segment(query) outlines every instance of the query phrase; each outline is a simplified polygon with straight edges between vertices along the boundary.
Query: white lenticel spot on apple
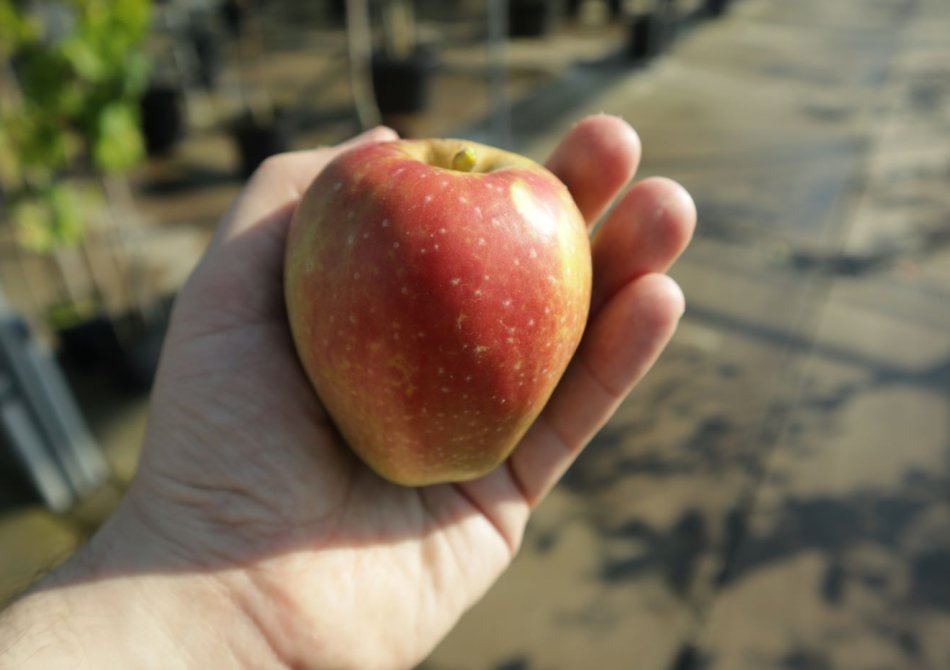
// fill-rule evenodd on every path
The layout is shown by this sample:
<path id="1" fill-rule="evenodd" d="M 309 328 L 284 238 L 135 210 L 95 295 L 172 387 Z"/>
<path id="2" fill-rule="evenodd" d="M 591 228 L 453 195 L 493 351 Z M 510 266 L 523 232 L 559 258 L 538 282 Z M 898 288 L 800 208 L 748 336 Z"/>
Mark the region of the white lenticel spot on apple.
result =
<path id="1" fill-rule="evenodd" d="M 424 201 L 427 203 L 431 202 L 433 198 L 434 197 L 430 194 L 427 194 L 426 196 L 425 194 Z"/>
<path id="2" fill-rule="evenodd" d="M 334 183 L 333 188 L 334 191 L 339 191 L 342 187 L 343 186 L 342 182 L 338 181 Z"/>
<path id="3" fill-rule="evenodd" d="M 478 241 L 478 245 L 481 246 L 486 246 L 487 243 L 485 239 L 483 238 L 479 238 Z"/>
<path id="4" fill-rule="evenodd" d="M 402 294 L 404 295 L 408 295 L 409 293 L 408 287 L 406 286 L 402 286 L 401 291 Z"/>
<path id="5" fill-rule="evenodd" d="M 446 180 L 442 180 L 440 181 L 440 185 L 442 188 L 446 188 L 448 185 L 448 181 Z"/>
<path id="6" fill-rule="evenodd" d="M 435 251 L 439 250 L 440 247 L 439 244 L 434 244 L 433 246 L 433 250 Z"/>
<path id="7" fill-rule="evenodd" d="M 354 244 L 355 240 L 355 236 L 352 234 L 350 234 L 347 239 L 347 244 L 351 246 Z"/>
<path id="8" fill-rule="evenodd" d="M 513 259 L 513 264 L 516 266 L 520 266 L 520 261 L 518 258 L 514 258 L 516 259 Z"/>
<path id="9" fill-rule="evenodd" d="M 491 224 L 496 227 L 499 227 L 501 224 L 500 220 L 496 217 L 491 218 Z"/>
<path id="10" fill-rule="evenodd" d="M 533 259 L 537 258 L 538 255 L 536 250 L 532 247 L 529 251 L 529 256 Z"/>
<path id="11" fill-rule="evenodd" d="M 388 218 L 384 218 L 381 223 L 381 227 L 385 228 L 389 228 L 390 222 Z"/>
<path id="12" fill-rule="evenodd" d="M 368 239 L 369 238 L 369 234 L 368 232 L 364 232 L 362 235 L 363 240 L 364 239 Z"/>
<path id="13" fill-rule="evenodd" d="M 440 228 L 439 231 L 440 234 L 445 235 L 447 231 L 446 230 L 444 227 L 442 228 Z"/>
<path id="14" fill-rule="evenodd" d="M 510 308 L 512 305 L 512 300 L 510 299 L 506 299 L 502 301 L 502 305 L 507 308 Z"/>
<path id="15" fill-rule="evenodd" d="M 450 285 L 458 287 L 461 283 L 461 278 L 457 277 L 450 279 Z"/>
<path id="16" fill-rule="evenodd" d="M 459 196 L 458 201 L 462 204 L 466 204 L 468 203 L 468 199 L 467 198 L 463 196 Z"/>
<path id="17" fill-rule="evenodd" d="M 483 294 L 482 293 L 481 289 L 477 289 L 474 291 L 474 295 L 479 297 Z"/>
<path id="18" fill-rule="evenodd" d="M 398 332 L 394 332 L 393 335 L 393 340 L 398 340 L 400 339 L 399 334 Z"/>
<path id="19" fill-rule="evenodd" d="M 444 367 L 439 367 L 438 369 L 438 373 L 439 375 L 443 375 L 445 371 Z"/>
<path id="20" fill-rule="evenodd" d="M 547 281 L 552 284 L 557 283 L 557 279 L 552 275 L 548 275 L 547 277 Z"/>
<path id="21" fill-rule="evenodd" d="M 360 279 L 360 275 L 361 276 L 359 272 L 355 272 L 353 276 L 354 279 L 356 280 Z"/>

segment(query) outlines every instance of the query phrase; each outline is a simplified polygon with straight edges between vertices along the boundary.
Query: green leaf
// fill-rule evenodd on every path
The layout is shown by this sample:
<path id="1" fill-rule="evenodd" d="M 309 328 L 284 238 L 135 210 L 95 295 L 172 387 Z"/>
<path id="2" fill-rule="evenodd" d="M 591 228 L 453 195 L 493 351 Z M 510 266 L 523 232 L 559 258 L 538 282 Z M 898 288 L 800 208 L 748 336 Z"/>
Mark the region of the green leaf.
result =
<path id="1" fill-rule="evenodd" d="M 85 236 L 85 228 L 83 224 L 83 212 L 79 196 L 74 188 L 64 185 L 56 185 L 49 191 L 48 200 L 52 217 L 52 225 L 55 242 L 59 247 L 71 247 L 80 244 Z"/>
<path id="2" fill-rule="evenodd" d="M 70 64 L 77 75 L 92 82 L 100 81 L 106 77 L 109 73 L 110 66 L 104 59 L 102 54 L 98 53 L 93 44 L 78 37 L 73 37 L 62 44 L 60 49 L 66 61 Z"/>
<path id="3" fill-rule="evenodd" d="M 17 241 L 24 249 L 41 254 L 49 254 L 57 249 L 76 246 L 82 242 L 85 236 L 82 207 L 78 193 L 69 185 L 56 185 L 42 192 L 28 195 L 23 195 L 14 202 L 11 208 L 11 216 Z"/>
<path id="4" fill-rule="evenodd" d="M 115 172 L 130 169 L 144 154 L 143 140 L 139 129 L 136 109 L 127 103 L 117 103 L 105 107 L 99 116 L 93 147 L 93 160 L 98 167 L 108 172 Z"/>
<path id="5" fill-rule="evenodd" d="M 144 53 L 133 53 L 128 58 L 124 69 L 123 94 L 129 99 L 138 100 L 147 87 L 151 68 L 150 61 Z"/>
<path id="6" fill-rule="evenodd" d="M 32 17 L 27 16 L 9 0 L 0 0 L 0 59 L 16 51 L 25 43 L 35 40 L 39 33 L 38 27 Z"/>
<path id="7" fill-rule="evenodd" d="M 22 171 L 20 157 L 13 140 L 8 129 L 9 119 L 0 115 L 0 187 L 9 188 L 9 185 L 19 183 L 22 179 Z"/>
<path id="8" fill-rule="evenodd" d="M 50 211 L 43 203 L 33 199 L 19 201 L 11 207 L 11 219 L 13 223 L 17 241 L 20 246 L 30 251 L 43 254 L 51 252 L 55 247 L 55 241 L 52 226 Z"/>

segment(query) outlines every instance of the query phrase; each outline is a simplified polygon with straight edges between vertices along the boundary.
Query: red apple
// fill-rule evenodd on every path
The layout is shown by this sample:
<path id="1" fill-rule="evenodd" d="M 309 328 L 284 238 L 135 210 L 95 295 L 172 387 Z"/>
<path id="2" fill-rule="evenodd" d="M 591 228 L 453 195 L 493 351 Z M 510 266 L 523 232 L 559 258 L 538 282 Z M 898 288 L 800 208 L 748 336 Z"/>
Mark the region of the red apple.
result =
<path id="1" fill-rule="evenodd" d="M 290 323 L 299 358 L 316 391 L 345 440 L 367 465 L 389 481 L 414 486 L 475 478 L 493 469 L 507 457 L 542 410 L 580 342 L 589 309 L 591 278 L 590 248 L 584 220 L 564 185 L 544 167 L 516 154 L 462 140 L 423 140 L 364 145 L 342 155 L 325 168 L 306 193 L 293 218 L 286 247 L 285 292 Z"/>

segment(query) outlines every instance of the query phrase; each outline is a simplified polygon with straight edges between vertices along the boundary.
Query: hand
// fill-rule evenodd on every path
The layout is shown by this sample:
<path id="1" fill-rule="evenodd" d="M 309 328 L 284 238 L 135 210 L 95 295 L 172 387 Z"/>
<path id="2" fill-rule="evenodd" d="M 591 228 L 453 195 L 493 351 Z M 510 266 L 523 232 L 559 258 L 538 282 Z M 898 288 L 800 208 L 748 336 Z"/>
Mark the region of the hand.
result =
<path id="1" fill-rule="evenodd" d="M 122 554 L 122 537 L 138 537 L 138 560 L 125 562 L 120 571 L 201 576 L 214 587 L 203 589 L 233 603 L 247 632 L 235 660 L 252 667 L 371 668 L 410 667 L 421 660 L 506 568 L 517 551 L 528 516 L 657 357 L 672 334 L 683 309 L 682 293 L 664 273 L 687 244 L 696 219 L 693 204 L 683 188 L 663 178 L 643 181 L 621 197 L 593 240 L 594 284 L 590 320 L 582 344 L 545 411 L 506 463 L 479 481 L 414 489 L 391 485 L 371 472 L 343 445 L 299 365 L 286 324 L 282 288 L 283 241 L 291 215 L 305 187 L 344 146 L 276 156 L 258 170 L 223 221 L 209 249 L 178 298 L 154 391 L 149 426 L 139 471 L 115 520 L 103 533 L 112 539 L 98 543 Z M 617 118 L 597 115 L 574 126 L 547 164 L 565 183 L 592 225 L 632 178 L 640 156 L 639 138 Z M 395 139 L 393 131 L 376 128 L 349 143 Z M 216 631 L 225 640 L 232 630 Z"/>

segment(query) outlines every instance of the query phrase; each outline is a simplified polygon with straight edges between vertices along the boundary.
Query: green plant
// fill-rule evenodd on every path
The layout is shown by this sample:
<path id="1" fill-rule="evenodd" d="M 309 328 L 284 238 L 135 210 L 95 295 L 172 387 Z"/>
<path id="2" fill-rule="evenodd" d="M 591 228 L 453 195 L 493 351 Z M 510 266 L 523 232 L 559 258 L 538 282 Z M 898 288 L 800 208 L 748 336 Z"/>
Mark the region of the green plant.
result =
<path id="1" fill-rule="evenodd" d="M 83 201 L 88 201 L 90 189 L 77 185 L 77 177 L 123 173 L 135 165 L 144 154 L 138 118 L 138 101 L 147 82 L 148 62 L 144 49 L 150 18 L 150 0 L 64 0 L 26 3 L 15 0 L 0 0 L 0 116 L 0 187 L 8 221 L 13 224 L 20 245 L 33 252 L 46 253 L 82 242 L 84 234 Z"/>

